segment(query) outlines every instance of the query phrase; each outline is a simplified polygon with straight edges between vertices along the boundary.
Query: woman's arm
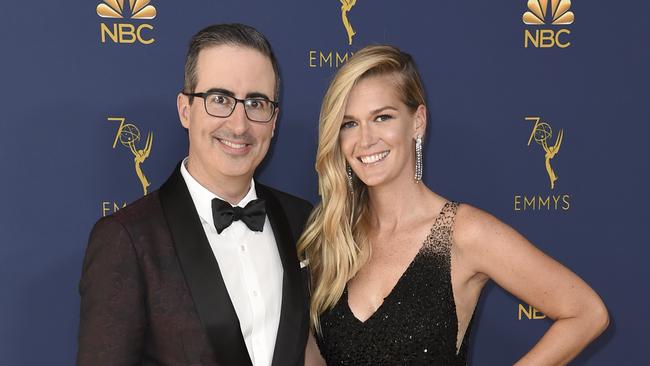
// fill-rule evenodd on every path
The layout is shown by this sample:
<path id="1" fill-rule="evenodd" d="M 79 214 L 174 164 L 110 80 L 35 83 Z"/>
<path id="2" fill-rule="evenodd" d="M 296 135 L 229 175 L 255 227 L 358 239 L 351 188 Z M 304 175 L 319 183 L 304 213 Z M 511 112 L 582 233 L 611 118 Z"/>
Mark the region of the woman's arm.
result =
<path id="1" fill-rule="evenodd" d="M 322 357 L 319 350 L 318 346 L 312 333 L 310 331 L 307 343 L 305 353 L 305 366 L 326 366 L 326 362 Z"/>
<path id="2" fill-rule="evenodd" d="M 564 365 L 574 358 L 592 341 L 606 329 L 609 321 L 607 310 L 599 296 L 579 277 L 561 264 L 543 253 L 517 232 L 491 215 L 469 205 L 460 205 L 454 227 L 455 251 L 465 267 L 472 271 L 486 275 L 503 288 L 515 296 L 538 309 L 555 321 L 540 340 L 516 365 Z"/>

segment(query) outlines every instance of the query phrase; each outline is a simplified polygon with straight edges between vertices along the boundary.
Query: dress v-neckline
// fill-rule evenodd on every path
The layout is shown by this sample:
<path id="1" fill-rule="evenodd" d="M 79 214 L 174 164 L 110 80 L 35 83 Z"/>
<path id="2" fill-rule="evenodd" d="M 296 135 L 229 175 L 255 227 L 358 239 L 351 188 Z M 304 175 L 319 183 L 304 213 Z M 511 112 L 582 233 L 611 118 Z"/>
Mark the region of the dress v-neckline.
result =
<path id="1" fill-rule="evenodd" d="M 347 283 L 344 288 L 343 299 L 347 310 L 355 321 L 361 325 L 365 325 L 379 314 L 385 306 L 387 302 L 411 269 L 418 258 L 422 253 L 431 236 L 433 235 L 435 230 L 438 226 L 438 223 L 444 215 L 446 207 L 452 203 L 448 200 L 443 206 L 434 221 L 428 234 L 422 242 L 419 249 L 400 276 L 389 292 L 384 298 L 382 302 L 376 310 L 368 317 L 362 321 L 356 316 L 349 305 L 348 290 Z"/>

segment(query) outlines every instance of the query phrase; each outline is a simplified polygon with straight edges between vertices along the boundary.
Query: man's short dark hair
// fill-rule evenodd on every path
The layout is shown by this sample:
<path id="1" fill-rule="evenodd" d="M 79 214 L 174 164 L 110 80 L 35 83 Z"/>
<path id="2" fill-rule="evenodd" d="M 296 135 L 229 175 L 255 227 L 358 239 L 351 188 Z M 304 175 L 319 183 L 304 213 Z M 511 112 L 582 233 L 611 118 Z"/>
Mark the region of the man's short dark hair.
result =
<path id="1" fill-rule="evenodd" d="M 270 44 L 264 35 L 251 26 L 240 24 L 218 24 L 209 26 L 201 30 L 191 38 L 185 64 L 184 75 L 184 86 L 183 91 L 187 93 L 194 93 L 198 82 L 197 77 L 196 70 L 198 58 L 200 51 L 206 48 L 215 46 L 226 45 L 247 47 L 258 51 L 270 59 L 275 75 L 275 91 L 274 100 L 278 102 L 280 87 L 280 79 L 278 63 Z M 192 97 L 190 97 L 190 102 L 192 101 Z"/>

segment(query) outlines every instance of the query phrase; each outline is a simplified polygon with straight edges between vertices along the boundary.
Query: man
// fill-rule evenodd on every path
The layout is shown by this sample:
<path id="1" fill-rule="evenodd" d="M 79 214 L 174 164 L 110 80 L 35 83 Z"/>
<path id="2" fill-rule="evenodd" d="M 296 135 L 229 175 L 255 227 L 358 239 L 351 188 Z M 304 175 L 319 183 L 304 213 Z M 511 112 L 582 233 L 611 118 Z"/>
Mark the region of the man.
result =
<path id="1" fill-rule="evenodd" d="M 231 24 L 211 26 L 202 30 L 192 38 L 186 61 L 184 90 L 176 98 L 179 117 L 189 136 L 189 155 L 158 190 L 98 222 L 91 233 L 80 283 L 81 307 L 78 365 L 302 365 L 308 328 L 308 288 L 296 254 L 295 244 L 312 207 L 308 202 L 267 187 L 253 180 L 253 174 L 268 150 L 278 115 L 279 76 L 277 62 L 267 41 L 262 34 L 249 26 Z"/>

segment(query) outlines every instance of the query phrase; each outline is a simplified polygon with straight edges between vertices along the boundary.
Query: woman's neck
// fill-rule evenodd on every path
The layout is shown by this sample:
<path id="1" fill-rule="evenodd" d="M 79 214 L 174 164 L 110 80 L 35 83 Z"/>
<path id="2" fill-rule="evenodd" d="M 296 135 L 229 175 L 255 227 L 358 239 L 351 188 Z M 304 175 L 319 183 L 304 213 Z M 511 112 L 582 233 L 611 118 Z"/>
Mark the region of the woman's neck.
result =
<path id="1" fill-rule="evenodd" d="M 368 187 L 370 218 L 370 222 L 373 227 L 380 232 L 389 231 L 393 231 L 405 224 L 409 225 L 412 221 L 420 219 L 429 211 L 437 196 L 423 182 L 417 183 L 411 180 L 400 184 L 397 182 L 389 185 L 373 187 Z"/>

